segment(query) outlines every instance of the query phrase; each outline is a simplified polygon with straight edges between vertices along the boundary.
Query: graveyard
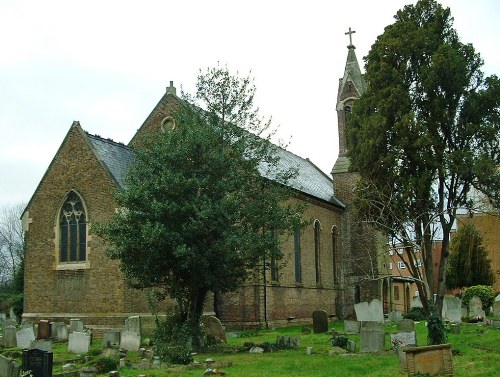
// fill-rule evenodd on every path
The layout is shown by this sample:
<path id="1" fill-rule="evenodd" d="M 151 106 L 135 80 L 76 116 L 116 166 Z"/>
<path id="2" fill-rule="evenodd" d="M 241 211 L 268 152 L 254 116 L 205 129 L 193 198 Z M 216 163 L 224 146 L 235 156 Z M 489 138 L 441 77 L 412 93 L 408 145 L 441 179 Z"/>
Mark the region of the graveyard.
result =
<path id="1" fill-rule="evenodd" d="M 208 327 L 221 341 L 194 355 L 194 361 L 188 365 L 177 365 L 154 356 L 154 346 L 151 342 L 150 334 L 142 333 L 140 317 L 130 317 L 121 330 L 109 331 L 94 337 L 81 320 L 75 319 L 68 325 L 41 320 L 36 326 L 26 323 L 18 325 L 14 340 L 5 329 L 12 326 L 10 320 L 3 321 L 3 346 L 0 350 L 0 377 L 30 376 L 35 377 L 92 377 L 96 376 L 123 377 L 201 376 L 206 375 L 247 376 L 406 376 L 410 373 L 401 360 L 398 349 L 406 345 L 407 349 L 423 350 L 427 344 L 427 333 L 426 322 L 400 318 L 394 313 L 381 321 L 372 321 L 377 315 L 374 308 L 364 305 L 358 316 L 368 315 L 364 321 L 330 321 L 325 311 L 314 311 L 310 324 L 293 325 L 277 329 L 236 331 L 216 329 L 216 323 Z M 447 323 L 447 341 L 452 374 L 445 375 L 490 377 L 497 376 L 500 363 L 500 330 L 494 326 L 497 318 L 492 316 L 480 323 Z"/>

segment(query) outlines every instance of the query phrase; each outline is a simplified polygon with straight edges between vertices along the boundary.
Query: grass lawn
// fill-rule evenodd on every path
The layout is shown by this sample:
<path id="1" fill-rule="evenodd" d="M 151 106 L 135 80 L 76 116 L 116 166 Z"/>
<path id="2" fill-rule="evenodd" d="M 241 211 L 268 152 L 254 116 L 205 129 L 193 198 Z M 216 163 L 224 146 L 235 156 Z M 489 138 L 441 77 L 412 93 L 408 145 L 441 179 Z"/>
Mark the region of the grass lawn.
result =
<path id="1" fill-rule="evenodd" d="M 214 359 L 216 369 L 220 365 L 226 376 L 265 377 L 290 376 L 298 377 L 313 376 L 341 377 L 346 376 L 371 376 L 375 377 L 398 376 L 406 376 L 405 372 L 400 371 L 397 355 L 391 349 L 389 334 L 397 332 L 395 324 L 387 324 L 386 329 L 386 351 L 381 354 L 353 354 L 330 356 L 328 352 L 331 348 L 330 334 L 302 334 L 302 325 L 256 332 L 237 332 L 228 337 L 228 345 L 218 352 L 195 355 L 195 360 L 201 362 L 208 358 Z M 460 334 L 448 334 L 448 340 L 452 345 L 452 349 L 460 352 L 453 356 L 456 377 L 466 376 L 500 377 L 500 331 L 489 326 L 469 325 L 463 324 Z M 146 370 L 131 366 L 118 369 L 121 376 L 134 377 L 143 374 L 149 377 L 180 376 L 202 376 L 206 368 L 202 367 L 196 368 L 183 366 L 167 365 L 163 362 L 160 368 Z M 275 343 L 277 335 L 300 336 L 300 348 L 295 350 L 283 350 L 260 354 L 238 353 L 234 351 L 246 342 L 261 343 L 266 342 Z M 62 372 L 62 365 L 71 361 L 80 366 L 92 364 L 100 353 L 101 343 L 98 339 L 93 342 L 89 361 L 85 362 L 84 357 L 68 353 L 66 344 L 54 344 L 54 373 Z M 418 345 L 427 345 L 427 333 L 424 322 L 416 323 Z M 139 353 L 129 352 L 126 358 L 132 363 L 139 363 Z M 343 323 L 339 321 L 330 323 L 330 328 L 342 332 Z M 7 356 L 14 357 L 19 355 L 18 351 L 11 349 L 2 351 Z M 348 335 L 349 339 L 355 341 L 359 350 L 359 335 Z M 313 355 L 306 355 L 307 346 L 313 348 Z"/>

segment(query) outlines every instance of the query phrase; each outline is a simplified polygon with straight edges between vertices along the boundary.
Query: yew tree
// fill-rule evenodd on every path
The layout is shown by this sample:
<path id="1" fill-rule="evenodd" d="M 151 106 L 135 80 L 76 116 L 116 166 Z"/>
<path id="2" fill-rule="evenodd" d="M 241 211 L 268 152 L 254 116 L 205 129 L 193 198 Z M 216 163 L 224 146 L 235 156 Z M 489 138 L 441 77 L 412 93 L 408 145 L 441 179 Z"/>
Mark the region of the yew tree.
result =
<path id="1" fill-rule="evenodd" d="M 118 193 L 117 201 L 120 208 L 111 221 L 102 228 L 101 233 L 109 242 L 109 256 L 120 261 L 121 270 L 136 288 L 153 288 L 164 296 L 174 298 L 185 321 L 196 334 L 204 303 L 209 292 L 225 293 L 238 289 L 257 266 L 262 266 L 265 259 L 281 259 L 281 243 L 293 227 L 297 214 L 302 209 L 288 201 L 291 194 L 285 183 L 295 172 L 280 169 L 275 146 L 269 141 L 271 123 L 262 119 L 253 103 L 255 89 L 251 77 L 239 78 L 230 74 L 227 68 L 217 67 L 200 73 L 197 82 L 197 94 L 193 97 L 185 95 L 178 110 L 173 116 L 175 126 L 152 138 L 136 151 L 135 160 L 127 179 L 127 189 Z"/>
<path id="2" fill-rule="evenodd" d="M 433 293 L 437 293 L 436 307 L 440 314 L 446 285 L 446 273 L 449 255 L 449 236 L 459 207 L 472 208 L 471 190 L 476 189 L 491 199 L 497 207 L 500 199 L 500 149 L 500 81 L 495 75 L 486 77 L 481 70 L 483 61 L 472 45 L 463 43 L 457 35 L 449 9 L 432 0 L 420 0 L 414 5 L 406 6 L 395 15 L 395 22 L 385 28 L 384 33 L 378 37 L 365 59 L 367 90 L 355 104 L 348 123 L 349 153 L 352 170 L 359 172 L 363 179 L 359 191 L 358 205 L 366 216 L 366 220 L 375 224 L 389 235 L 391 242 L 405 247 L 409 257 L 408 267 L 414 275 L 424 307 Z M 435 260 L 432 249 L 437 236 L 442 240 L 439 260 Z M 424 271 L 415 267 L 415 252 L 421 252 Z M 438 274 L 438 285 L 434 286 L 434 273 Z M 435 263 L 440 267 L 434 271 Z"/>

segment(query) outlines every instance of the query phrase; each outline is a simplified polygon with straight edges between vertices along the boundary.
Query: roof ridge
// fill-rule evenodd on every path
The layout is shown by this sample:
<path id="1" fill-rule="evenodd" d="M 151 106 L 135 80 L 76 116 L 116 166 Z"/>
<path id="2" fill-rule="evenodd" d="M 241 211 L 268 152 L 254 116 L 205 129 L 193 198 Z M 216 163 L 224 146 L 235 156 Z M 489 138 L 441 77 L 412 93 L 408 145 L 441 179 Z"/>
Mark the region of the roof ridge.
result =
<path id="1" fill-rule="evenodd" d="M 127 149 L 133 149 L 121 142 L 113 140 L 114 139 L 109 138 L 105 138 L 99 135 L 92 134 L 86 131 L 84 131 L 88 137 L 94 138 L 110 144 L 113 144 L 117 146 L 126 148 Z"/>

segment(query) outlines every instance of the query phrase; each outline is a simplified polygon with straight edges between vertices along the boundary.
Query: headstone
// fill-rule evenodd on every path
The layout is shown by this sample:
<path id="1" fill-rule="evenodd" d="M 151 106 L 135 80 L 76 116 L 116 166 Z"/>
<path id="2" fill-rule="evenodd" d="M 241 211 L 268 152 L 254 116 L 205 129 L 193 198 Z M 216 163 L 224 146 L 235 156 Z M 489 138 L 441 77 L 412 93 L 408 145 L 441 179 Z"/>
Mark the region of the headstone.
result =
<path id="1" fill-rule="evenodd" d="M 7 319 L 7 317 L 5 313 L 0 313 L 0 325 L 3 325 Z"/>
<path id="2" fill-rule="evenodd" d="M 306 349 L 306 353 L 307 355 L 311 355 L 313 352 L 313 347 L 307 347 Z"/>
<path id="3" fill-rule="evenodd" d="M 401 311 L 392 311 L 388 313 L 388 319 L 391 321 L 397 322 L 398 321 L 402 319 L 403 319 Z"/>
<path id="4" fill-rule="evenodd" d="M 52 377 L 53 358 L 53 354 L 48 352 L 43 351 L 36 349 L 31 350 L 23 350 L 22 359 L 22 369 L 24 372 L 31 371 L 31 377 Z"/>
<path id="5" fill-rule="evenodd" d="M 442 318 L 451 322 L 461 322 L 462 314 L 462 302 L 460 298 L 453 296 L 445 296 L 443 301 Z"/>
<path id="6" fill-rule="evenodd" d="M 68 350 L 73 353 L 79 354 L 83 354 L 88 352 L 90 346 L 91 340 L 90 334 L 83 332 L 79 332 L 75 331 L 69 335 L 68 346 Z"/>
<path id="7" fill-rule="evenodd" d="M 209 315 L 204 315 L 201 319 L 206 335 L 210 335 L 214 337 L 219 342 L 227 343 L 225 332 L 221 322 L 217 317 Z"/>
<path id="8" fill-rule="evenodd" d="M 344 333 L 347 334 L 359 334 L 360 328 L 360 323 L 359 321 L 351 320 L 344 320 Z"/>
<path id="9" fill-rule="evenodd" d="M 48 339 L 50 338 L 51 326 L 49 321 L 47 320 L 40 320 L 38 324 L 37 340 L 38 339 Z"/>
<path id="10" fill-rule="evenodd" d="M 16 315 L 15 314 L 14 309 L 12 306 L 9 310 L 9 317 L 12 321 L 13 319 L 17 325 L 18 320 Z"/>
<path id="11" fill-rule="evenodd" d="M 120 346 L 121 329 L 112 329 L 103 333 L 103 348 L 114 348 L 118 349 Z"/>
<path id="12" fill-rule="evenodd" d="M 141 320 L 140 316 L 130 316 L 132 317 L 128 317 L 125 321 L 125 325 L 124 329 L 125 331 L 134 332 L 139 335 L 140 338 L 142 334 L 142 331 Z"/>
<path id="13" fill-rule="evenodd" d="M 16 337 L 17 347 L 23 349 L 27 349 L 31 348 L 31 343 L 35 340 L 35 336 L 34 331 L 32 327 L 25 327 L 16 332 Z"/>
<path id="14" fill-rule="evenodd" d="M 277 336 L 276 343 L 276 344 L 280 345 L 285 348 L 292 349 L 296 349 L 299 347 L 300 343 L 300 337 L 296 336 L 295 337 L 287 336 Z"/>
<path id="15" fill-rule="evenodd" d="M 15 326 L 17 326 L 17 322 L 15 320 L 11 319 L 6 319 L 4 323 L 4 327 L 11 326 L 17 327 Z"/>
<path id="16" fill-rule="evenodd" d="M 51 323 L 51 337 L 59 341 L 67 341 L 69 336 L 68 327 L 64 322 L 55 322 Z"/>
<path id="17" fill-rule="evenodd" d="M 493 316 L 497 318 L 500 318 L 500 301 L 494 301 L 493 306 Z"/>
<path id="18" fill-rule="evenodd" d="M 377 322 L 370 321 L 368 322 L 364 322 L 361 324 L 360 335 L 360 352 L 365 353 L 379 353 L 384 351 L 385 345 L 385 332 L 384 325 Z"/>
<path id="19" fill-rule="evenodd" d="M 50 340 L 44 339 L 37 339 L 33 341 L 32 340 L 30 348 L 33 349 L 37 349 L 48 352 L 52 352 L 52 343 Z"/>
<path id="20" fill-rule="evenodd" d="M 14 326 L 5 326 L 3 330 L 3 343 L 4 347 L 9 348 L 15 347 L 17 346 L 16 335 L 16 327 Z"/>
<path id="21" fill-rule="evenodd" d="M 500 294 L 499 294 L 495 297 L 494 301 L 500 301 Z"/>
<path id="22" fill-rule="evenodd" d="M 412 331 L 414 332 L 402 332 L 394 334 L 390 334 L 391 342 L 393 348 L 397 353 L 397 351 L 400 347 L 411 346 L 417 346 L 417 341 L 416 332 Z"/>
<path id="23" fill-rule="evenodd" d="M 397 322 L 397 327 L 398 331 L 403 332 L 410 332 L 415 331 L 415 325 L 412 319 L 403 319 Z"/>
<path id="24" fill-rule="evenodd" d="M 450 326 L 450 332 L 454 334 L 460 334 L 461 324 L 459 323 L 451 323 Z"/>
<path id="25" fill-rule="evenodd" d="M 356 316 L 358 321 L 367 322 L 371 321 L 380 322 L 384 322 L 383 305 L 381 301 L 377 299 L 373 299 L 370 303 L 366 302 L 362 302 L 354 305 Z"/>
<path id="26" fill-rule="evenodd" d="M 324 333 L 328 332 L 328 316 L 326 311 L 324 310 L 317 310 L 312 313 L 313 324 L 313 332 L 316 333 Z"/>
<path id="27" fill-rule="evenodd" d="M 355 353 L 356 351 L 356 343 L 353 341 L 349 339 L 347 341 L 347 346 L 346 344 L 347 351 L 351 353 Z"/>
<path id="28" fill-rule="evenodd" d="M 20 368 L 18 364 L 13 359 L 0 355 L 0 376 L 3 377 L 17 377 L 19 376 Z"/>
<path id="29" fill-rule="evenodd" d="M 416 296 L 418 297 L 414 297 L 411 304 L 411 308 L 416 308 L 414 307 L 423 308 L 423 306 L 420 297 Z"/>
<path id="30" fill-rule="evenodd" d="M 409 376 L 411 376 L 418 373 L 422 375 L 438 375 L 455 376 L 451 350 L 451 344 L 439 344 L 441 345 L 436 345 L 416 347 L 406 347 L 405 351 L 407 362 L 407 372 Z"/>
<path id="31" fill-rule="evenodd" d="M 485 313 L 482 308 L 482 304 L 481 300 L 477 296 L 473 296 L 470 301 L 469 304 L 469 317 L 480 317 L 484 318 L 485 317 Z"/>
<path id="32" fill-rule="evenodd" d="M 84 332 L 84 325 L 82 320 L 78 319 L 70 319 L 70 334 L 74 332 Z"/>
<path id="33" fill-rule="evenodd" d="M 120 346 L 120 348 L 124 349 L 128 351 L 138 351 L 140 347 L 141 339 L 139 335 L 135 332 L 127 331 L 123 331 L 121 335 Z"/>

